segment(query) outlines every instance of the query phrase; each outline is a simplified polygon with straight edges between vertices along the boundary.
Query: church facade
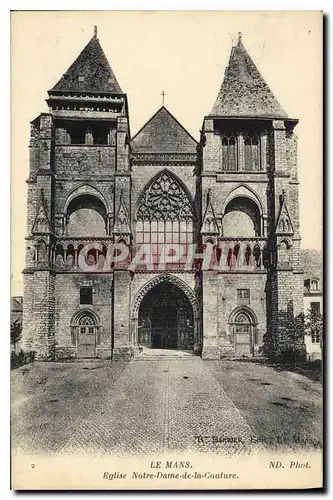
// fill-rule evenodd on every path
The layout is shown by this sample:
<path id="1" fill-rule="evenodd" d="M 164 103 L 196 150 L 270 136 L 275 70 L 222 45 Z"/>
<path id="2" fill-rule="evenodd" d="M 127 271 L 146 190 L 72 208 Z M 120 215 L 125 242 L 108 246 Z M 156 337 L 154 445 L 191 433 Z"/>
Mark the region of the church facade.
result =
<path id="1" fill-rule="evenodd" d="M 298 199 L 296 119 L 289 118 L 274 96 L 239 38 L 232 50 L 221 88 L 211 111 L 204 119 L 198 143 L 163 105 L 133 138 L 130 133 L 128 102 L 106 58 L 96 33 L 75 61 L 48 94 L 49 113 L 43 113 L 31 122 L 26 249 L 26 262 L 24 272 L 23 347 L 35 351 L 37 360 L 83 358 L 130 359 L 142 349 L 181 349 L 201 355 L 203 359 L 220 359 L 224 356 L 255 356 L 265 352 L 277 355 L 287 350 L 304 352 L 302 331 L 303 275 L 300 264 L 299 204 Z"/>

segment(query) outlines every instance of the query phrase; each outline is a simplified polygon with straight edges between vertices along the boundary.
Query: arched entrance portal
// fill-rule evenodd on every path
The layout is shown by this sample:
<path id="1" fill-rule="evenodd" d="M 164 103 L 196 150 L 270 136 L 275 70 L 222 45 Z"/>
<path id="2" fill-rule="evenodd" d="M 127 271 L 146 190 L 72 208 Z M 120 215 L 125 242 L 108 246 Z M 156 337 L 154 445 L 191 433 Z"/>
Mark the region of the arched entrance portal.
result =
<path id="1" fill-rule="evenodd" d="M 161 282 L 148 291 L 141 303 L 139 308 L 138 323 L 138 341 L 139 345 L 158 349 L 172 349 L 193 350 L 194 346 L 194 325 L 193 310 L 190 302 L 184 292 L 174 284 L 167 282 Z"/>

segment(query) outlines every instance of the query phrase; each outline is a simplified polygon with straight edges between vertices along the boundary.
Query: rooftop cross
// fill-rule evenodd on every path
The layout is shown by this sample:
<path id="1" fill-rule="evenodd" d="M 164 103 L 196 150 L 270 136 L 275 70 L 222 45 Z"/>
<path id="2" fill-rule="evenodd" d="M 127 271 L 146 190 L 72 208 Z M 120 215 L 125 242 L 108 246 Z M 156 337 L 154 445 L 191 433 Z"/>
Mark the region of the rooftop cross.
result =
<path id="1" fill-rule="evenodd" d="M 162 101 L 164 107 L 165 97 L 167 95 L 164 91 L 164 89 L 160 95 L 162 96 Z"/>
<path id="2" fill-rule="evenodd" d="M 97 38 L 97 26 L 94 26 L 94 38 Z"/>

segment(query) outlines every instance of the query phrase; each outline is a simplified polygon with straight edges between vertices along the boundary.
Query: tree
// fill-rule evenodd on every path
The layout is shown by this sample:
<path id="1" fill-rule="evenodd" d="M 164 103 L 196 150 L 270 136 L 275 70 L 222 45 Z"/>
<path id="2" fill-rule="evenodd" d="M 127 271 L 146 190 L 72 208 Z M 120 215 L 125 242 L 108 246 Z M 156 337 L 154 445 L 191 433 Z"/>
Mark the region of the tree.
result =
<path id="1" fill-rule="evenodd" d="M 309 309 L 304 318 L 304 322 L 305 334 L 319 340 L 321 352 L 322 355 L 323 345 L 323 315 L 318 311 L 313 309 Z"/>
<path id="2" fill-rule="evenodd" d="M 21 337 L 22 327 L 21 323 L 20 323 L 19 319 L 14 320 L 16 321 L 11 322 L 10 328 L 11 338 L 11 344 L 15 346 L 19 341 Z"/>

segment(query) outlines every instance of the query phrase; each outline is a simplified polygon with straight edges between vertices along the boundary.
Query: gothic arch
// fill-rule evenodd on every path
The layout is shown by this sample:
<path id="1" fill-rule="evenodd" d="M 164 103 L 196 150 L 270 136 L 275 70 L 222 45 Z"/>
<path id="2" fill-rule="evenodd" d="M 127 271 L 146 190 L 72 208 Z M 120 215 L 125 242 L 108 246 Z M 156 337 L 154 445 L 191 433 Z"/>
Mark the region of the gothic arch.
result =
<path id="1" fill-rule="evenodd" d="M 67 196 L 64 204 L 63 211 L 64 214 L 67 214 L 68 208 L 70 204 L 76 197 L 84 195 L 91 196 L 99 199 L 103 204 L 105 208 L 106 213 L 110 213 L 109 209 L 108 204 L 105 198 L 99 190 L 91 184 L 82 183 L 71 190 Z"/>
<path id="2" fill-rule="evenodd" d="M 132 304 L 132 310 L 131 327 L 130 338 L 133 346 L 138 346 L 138 325 L 139 309 L 142 302 L 147 293 L 157 285 L 164 282 L 170 283 L 178 287 L 184 293 L 191 305 L 193 313 L 193 323 L 194 347 L 195 353 L 199 351 L 202 344 L 200 329 L 200 310 L 198 301 L 194 293 L 188 285 L 182 280 L 176 276 L 168 274 L 163 274 L 155 277 L 150 280 L 144 285 L 141 288 L 137 293 Z"/>
<path id="3" fill-rule="evenodd" d="M 96 348 L 100 343 L 100 338 L 101 328 L 99 316 L 93 311 L 89 309 L 83 309 L 74 314 L 70 323 L 71 340 L 72 344 L 75 348 L 75 356 L 80 358 L 91 357 L 96 357 Z M 80 341 L 83 336 L 84 342 Z M 86 337 L 90 337 L 88 341 Z"/>
<path id="4" fill-rule="evenodd" d="M 73 326 L 77 326 L 82 318 L 85 316 L 89 316 L 90 317 L 94 320 L 95 324 L 95 326 L 99 327 L 100 325 L 100 319 L 98 315 L 93 311 L 90 309 L 84 309 L 75 313 L 72 317 L 70 325 Z"/>
<path id="5" fill-rule="evenodd" d="M 193 214 L 195 213 L 195 205 L 191 194 L 188 188 L 184 182 L 173 172 L 166 168 L 165 168 L 155 174 L 145 185 L 142 189 L 137 199 L 135 206 L 135 218 L 136 220 L 136 215 L 145 194 L 148 189 L 161 177 L 166 173 L 176 182 L 187 197 L 191 205 Z"/>
<path id="6" fill-rule="evenodd" d="M 258 320 L 254 312 L 250 307 L 243 305 L 237 307 L 233 310 L 229 316 L 228 323 L 231 324 L 235 323 L 235 321 L 237 317 L 240 313 L 244 313 L 250 319 L 250 323 L 252 323 L 255 327 L 258 323 Z"/>
<path id="7" fill-rule="evenodd" d="M 284 238 L 279 242 L 281 243 L 277 245 L 280 246 L 282 243 L 285 244 L 288 250 L 292 247 L 292 244 L 290 240 L 288 239 L 290 238 Z"/>
<path id="8" fill-rule="evenodd" d="M 234 198 L 249 198 L 257 205 L 261 218 L 264 214 L 263 205 L 259 197 L 255 191 L 251 188 L 244 184 L 240 184 L 232 189 L 226 197 L 222 206 L 222 215 L 224 214 L 227 206 Z"/>
<path id="9" fill-rule="evenodd" d="M 164 282 L 168 282 L 176 286 L 183 291 L 186 296 L 191 304 L 193 311 L 194 320 L 198 320 L 199 316 L 199 306 L 198 301 L 194 293 L 188 285 L 182 280 L 176 276 L 168 274 L 163 274 L 155 277 L 150 280 L 144 285 L 141 288 L 137 293 L 133 301 L 132 312 L 132 320 L 137 320 L 139 311 L 140 305 L 143 299 L 147 293 L 149 291 L 158 284 Z"/>

